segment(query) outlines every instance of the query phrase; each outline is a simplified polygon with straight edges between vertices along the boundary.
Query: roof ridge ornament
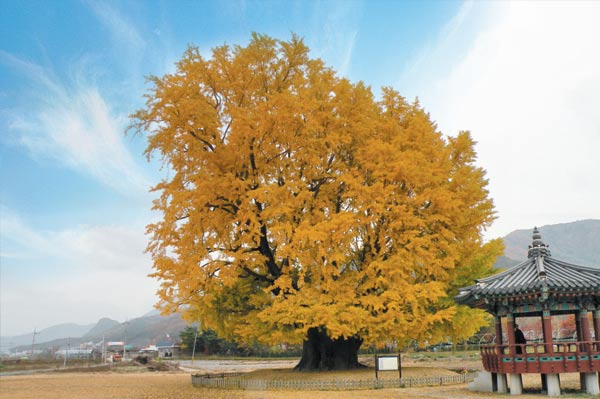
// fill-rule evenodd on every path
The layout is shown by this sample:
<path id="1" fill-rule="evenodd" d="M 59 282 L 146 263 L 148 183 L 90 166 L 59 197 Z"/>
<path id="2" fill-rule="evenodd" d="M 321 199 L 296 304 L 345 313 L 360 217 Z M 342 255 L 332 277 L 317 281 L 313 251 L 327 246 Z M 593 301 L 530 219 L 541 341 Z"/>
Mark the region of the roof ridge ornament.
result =
<path id="1" fill-rule="evenodd" d="M 539 257 L 551 256 L 550 252 L 548 248 L 549 246 L 544 243 L 541 238 L 541 234 L 536 226 L 534 228 L 532 238 L 532 243 L 529 247 L 528 254 L 528 258 Z M 545 275 L 545 271 L 543 271 L 543 261 L 542 264 L 542 270 Z M 538 273 L 540 273 L 539 266 L 538 268 Z"/>
<path id="2" fill-rule="evenodd" d="M 544 256 L 542 255 L 536 257 L 536 267 L 538 275 L 538 276 L 542 281 L 546 280 L 547 276 L 544 265 Z"/>

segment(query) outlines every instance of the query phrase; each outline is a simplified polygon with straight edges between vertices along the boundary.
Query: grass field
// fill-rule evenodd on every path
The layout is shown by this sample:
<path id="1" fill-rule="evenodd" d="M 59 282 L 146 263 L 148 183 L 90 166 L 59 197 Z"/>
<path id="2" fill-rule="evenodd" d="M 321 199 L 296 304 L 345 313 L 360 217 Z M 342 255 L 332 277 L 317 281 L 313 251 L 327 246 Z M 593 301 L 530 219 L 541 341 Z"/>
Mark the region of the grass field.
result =
<path id="1" fill-rule="evenodd" d="M 224 390 L 192 387 L 191 382 L 190 371 L 152 372 L 127 367 L 117 371 L 107 371 L 47 373 L 23 376 L 8 376 L 0 377 L 0 399 L 170 399 L 230 398 L 273 399 L 298 399 L 302 398 L 317 399 L 355 399 L 359 398 L 388 399 L 407 399 L 498 398 L 509 397 L 505 395 L 496 395 L 470 392 L 465 384 L 431 387 L 341 391 L 303 391 L 281 390 L 262 391 Z M 453 373 L 449 369 L 480 367 L 480 362 L 470 357 L 449 356 L 432 358 L 428 357 L 409 358 L 405 363 L 403 374 L 407 376 L 416 375 L 433 375 L 441 373 Z M 260 369 L 245 375 L 245 378 L 299 378 L 311 379 L 334 378 L 351 378 L 354 372 L 316 373 L 293 373 L 288 370 L 268 370 Z M 578 374 L 561 376 L 562 387 L 568 389 L 578 388 Z M 524 376 L 524 387 L 532 389 L 539 389 L 539 376 Z M 367 375 L 373 375 L 373 368 L 356 372 L 356 378 L 362 378 Z M 590 396 L 579 393 L 568 393 L 561 398 L 589 398 Z M 527 393 L 520 398 L 528 399 L 548 397 L 537 393 L 533 394 Z"/>
<path id="2" fill-rule="evenodd" d="M 191 384 L 189 373 L 181 372 L 162 373 L 53 373 L 29 376 L 0 377 L 0 398 L 5 399 L 156 399 L 197 399 L 201 398 L 228 399 L 246 398 L 257 399 L 298 399 L 302 398 L 319 399 L 356 399 L 361 398 L 384 399 L 431 399 L 508 397 L 504 395 L 493 395 L 469 392 L 465 385 L 434 387 L 348 391 L 241 391 L 194 388 Z M 541 398 L 547 397 L 540 394 L 527 394 L 520 397 L 524 399 Z M 582 394 L 562 395 L 563 398 L 581 398 L 587 396 Z"/>

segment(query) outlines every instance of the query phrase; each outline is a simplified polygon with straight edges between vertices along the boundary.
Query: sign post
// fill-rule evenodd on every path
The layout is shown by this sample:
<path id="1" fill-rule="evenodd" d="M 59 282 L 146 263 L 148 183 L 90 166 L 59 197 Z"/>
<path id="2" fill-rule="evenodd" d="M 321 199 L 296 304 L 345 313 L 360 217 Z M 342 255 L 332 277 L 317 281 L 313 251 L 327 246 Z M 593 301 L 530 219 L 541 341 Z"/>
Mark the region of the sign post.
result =
<path id="1" fill-rule="evenodd" d="M 378 380 L 378 375 L 379 371 L 393 371 L 398 370 L 400 379 L 402 378 L 401 361 L 401 353 L 396 355 L 375 355 L 375 364 L 376 380 Z"/>

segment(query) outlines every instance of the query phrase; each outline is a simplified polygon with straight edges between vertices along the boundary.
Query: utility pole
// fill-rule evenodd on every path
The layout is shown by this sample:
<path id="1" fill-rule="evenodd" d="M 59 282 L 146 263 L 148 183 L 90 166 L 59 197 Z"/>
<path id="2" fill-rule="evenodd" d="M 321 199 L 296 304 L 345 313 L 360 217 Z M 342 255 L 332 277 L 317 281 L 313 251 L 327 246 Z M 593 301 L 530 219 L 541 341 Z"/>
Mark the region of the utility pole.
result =
<path id="1" fill-rule="evenodd" d="M 126 358 L 126 352 L 127 334 L 127 328 L 129 324 L 129 323 L 128 319 L 124 324 L 125 324 L 125 339 L 123 343 L 123 360 L 127 359 Z"/>
<path id="2" fill-rule="evenodd" d="M 103 333 L 102 346 L 102 350 L 101 355 L 103 365 L 105 362 L 106 364 L 106 349 L 105 336 Z"/>
<path id="3" fill-rule="evenodd" d="M 36 335 L 40 334 L 40 332 L 36 332 L 36 328 L 34 328 L 32 339 L 32 343 L 31 356 L 32 360 L 33 358 L 34 353 L 35 337 Z"/>
<path id="4" fill-rule="evenodd" d="M 196 329 L 194 341 L 192 355 L 192 359 L 191 361 L 192 367 L 194 363 L 195 351 L 197 339 L 199 326 L 198 327 L 197 329 Z"/>
<path id="5" fill-rule="evenodd" d="M 68 341 L 67 348 L 65 353 L 63 367 L 66 368 L 67 360 L 69 352 L 70 346 L 70 338 L 69 336 Z"/>

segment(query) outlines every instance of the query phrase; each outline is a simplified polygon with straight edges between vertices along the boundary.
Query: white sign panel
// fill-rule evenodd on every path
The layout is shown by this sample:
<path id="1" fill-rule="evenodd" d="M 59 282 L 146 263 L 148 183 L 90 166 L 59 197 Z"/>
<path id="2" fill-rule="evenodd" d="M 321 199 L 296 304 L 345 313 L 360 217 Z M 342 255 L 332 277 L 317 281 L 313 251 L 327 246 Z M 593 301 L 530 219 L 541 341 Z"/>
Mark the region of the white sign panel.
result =
<path id="1" fill-rule="evenodd" d="M 392 356 L 388 357 L 379 357 L 377 358 L 378 362 L 378 370 L 383 371 L 398 370 L 399 368 L 398 360 L 398 356 Z"/>

